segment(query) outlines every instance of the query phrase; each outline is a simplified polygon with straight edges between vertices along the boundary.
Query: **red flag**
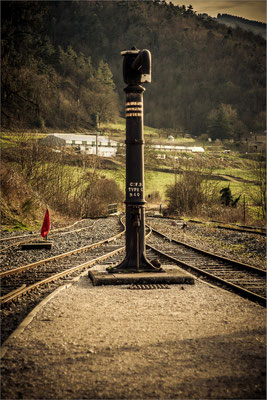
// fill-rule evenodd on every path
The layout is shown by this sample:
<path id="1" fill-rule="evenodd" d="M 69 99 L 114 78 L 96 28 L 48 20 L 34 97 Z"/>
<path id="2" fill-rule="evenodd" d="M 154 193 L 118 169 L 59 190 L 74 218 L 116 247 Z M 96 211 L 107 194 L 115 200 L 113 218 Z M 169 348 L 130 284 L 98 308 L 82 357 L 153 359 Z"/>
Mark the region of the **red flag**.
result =
<path id="1" fill-rule="evenodd" d="M 45 238 L 48 234 L 50 229 L 50 217 L 48 209 L 47 208 L 45 215 L 41 231 L 41 235 Z"/>

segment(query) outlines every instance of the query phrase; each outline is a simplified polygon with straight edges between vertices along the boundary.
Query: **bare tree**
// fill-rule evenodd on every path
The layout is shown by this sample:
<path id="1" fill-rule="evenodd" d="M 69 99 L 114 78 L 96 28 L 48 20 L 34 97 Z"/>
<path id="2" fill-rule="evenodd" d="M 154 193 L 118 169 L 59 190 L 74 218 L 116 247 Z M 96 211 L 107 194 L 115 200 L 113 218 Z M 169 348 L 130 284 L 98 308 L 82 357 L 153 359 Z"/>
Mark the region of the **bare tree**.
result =
<path id="1" fill-rule="evenodd" d="M 209 206 L 217 202 L 217 198 L 216 194 L 217 190 L 217 184 L 212 181 L 212 174 L 215 167 L 211 161 L 207 162 L 200 157 L 194 158 L 186 158 L 179 157 L 178 159 L 174 160 L 173 169 L 175 176 L 175 184 L 169 186 L 166 192 L 168 203 L 169 212 L 175 212 L 179 214 L 188 213 L 196 215 Z"/>
<path id="2" fill-rule="evenodd" d="M 256 185 L 246 184 L 246 190 L 254 204 L 259 207 L 260 213 L 263 220 L 266 216 L 266 154 L 262 153 L 258 155 L 254 159 L 250 164 L 250 171 L 254 178 L 255 184 Z"/>

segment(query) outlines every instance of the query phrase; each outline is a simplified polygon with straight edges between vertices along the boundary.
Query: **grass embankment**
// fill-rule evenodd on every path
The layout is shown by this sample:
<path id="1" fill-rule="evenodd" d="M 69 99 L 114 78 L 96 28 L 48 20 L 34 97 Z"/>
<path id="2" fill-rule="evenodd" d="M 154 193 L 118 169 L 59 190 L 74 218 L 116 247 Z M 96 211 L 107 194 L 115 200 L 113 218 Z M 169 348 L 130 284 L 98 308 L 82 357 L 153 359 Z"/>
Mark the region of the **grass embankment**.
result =
<path id="1" fill-rule="evenodd" d="M 154 197 L 156 192 L 158 192 L 158 196 L 157 196 L 159 200 L 164 201 L 165 199 L 165 193 L 167 185 L 174 183 L 174 175 L 170 173 L 149 170 L 145 172 L 145 192 L 146 198 L 149 194 L 152 198 L 154 193 Z M 109 179 L 114 179 L 119 185 L 121 190 L 125 191 L 125 169 L 118 170 L 100 170 L 102 175 L 106 176 Z"/>
<path id="2" fill-rule="evenodd" d="M 254 194 L 257 188 L 255 174 L 250 160 L 244 159 L 244 155 L 237 152 L 224 153 L 223 148 L 219 149 L 210 145 L 205 146 L 205 153 L 198 154 L 192 153 L 166 153 L 166 160 L 156 159 L 156 153 L 149 150 L 149 143 L 175 144 L 189 146 L 199 146 L 200 143 L 191 138 L 183 137 L 175 138 L 173 142 L 168 142 L 168 132 L 148 127 L 144 128 L 146 146 L 145 153 L 146 160 L 145 175 L 145 195 L 149 205 L 153 204 L 157 205 L 161 204 L 166 205 L 166 190 L 168 185 L 174 184 L 175 180 L 174 170 L 179 171 L 179 167 L 188 168 L 192 171 L 200 171 L 206 170 L 211 184 L 216 187 L 215 196 L 220 204 L 220 189 L 229 185 L 234 198 L 240 195 L 246 198 L 246 203 L 250 205 L 251 211 L 257 216 L 258 210 L 254 200 Z M 24 206 L 30 204 L 36 222 L 40 223 L 45 205 L 40 203 L 36 200 L 28 204 L 29 199 L 35 198 L 35 194 L 25 190 L 22 192 L 30 194 L 23 197 L 13 191 L 13 199 L 7 196 L 3 197 L 6 210 L 7 220 L 11 221 L 19 227 L 21 219 L 25 220 L 24 216 L 30 212 Z M 123 193 L 125 192 L 125 156 L 114 159 L 101 159 L 102 164 L 97 171 L 99 175 L 116 181 Z M 23 155 L 23 143 L 32 138 L 37 139 L 47 134 L 37 133 L 4 133 L 1 139 L 2 149 L 9 148 L 19 149 Z M 117 124 L 103 124 L 101 134 L 117 138 L 122 142 L 125 140 L 125 121 L 122 117 Z M 76 182 L 82 181 L 81 186 L 89 183 L 87 179 L 81 179 L 81 174 L 87 172 L 77 165 L 69 163 L 64 166 L 67 175 L 71 175 Z M 13 159 L 9 164 L 11 170 L 15 169 L 15 164 L 21 161 Z M 176 156 L 180 159 L 176 161 L 168 157 L 169 155 Z M 72 158 L 79 157 L 73 153 Z M 21 204 L 17 204 L 21 196 Z M 12 210 L 15 210 L 15 215 Z"/>
<path id="3" fill-rule="evenodd" d="M 215 151 L 214 153 L 210 147 L 205 153 L 199 154 L 186 153 L 177 155 L 188 162 L 190 160 L 191 166 L 191 170 L 194 170 L 194 163 L 199 166 L 199 162 L 207 173 L 206 178 L 213 189 L 213 197 L 220 205 L 220 190 L 229 186 L 234 200 L 241 195 L 238 206 L 238 210 L 225 210 L 225 215 L 236 213 L 239 211 L 241 218 L 240 222 L 244 222 L 244 207 L 246 207 L 246 219 L 249 215 L 256 220 L 260 219 L 260 209 L 255 203 L 256 193 L 259 188 L 256 183 L 257 179 L 250 160 L 245 160 L 237 151 L 230 154 L 226 154 L 221 151 Z M 148 207 L 150 202 L 158 205 L 161 203 L 166 205 L 166 192 L 167 186 L 175 183 L 175 175 L 173 172 L 173 161 L 166 159 L 164 160 L 157 160 L 156 165 L 156 170 L 151 167 L 145 169 L 145 192 L 148 203 Z M 118 171 L 108 170 L 102 170 L 103 175 L 105 175 L 109 178 L 117 181 L 123 191 L 125 190 L 125 169 L 123 167 Z M 168 168 L 170 172 L 165 172 Z M 206 181 L 203 185 L 207 185 Z M 210 174 L 210 179 L 207 175 Z"/>

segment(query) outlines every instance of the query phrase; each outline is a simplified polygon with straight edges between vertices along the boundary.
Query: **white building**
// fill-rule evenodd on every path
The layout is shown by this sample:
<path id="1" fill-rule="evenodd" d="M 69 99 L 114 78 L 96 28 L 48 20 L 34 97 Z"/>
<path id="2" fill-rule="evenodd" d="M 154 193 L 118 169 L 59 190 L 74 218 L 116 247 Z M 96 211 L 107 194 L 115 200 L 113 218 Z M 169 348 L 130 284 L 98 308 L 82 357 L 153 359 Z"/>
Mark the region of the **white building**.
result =
<path id="1" fill-rule="evenodd" d="M 183 152 L 204 153 L 204 151 L 205 151 L 203 147 L 199 147 L 195 146 L 192 147 L 188 146 L 168 145 L 151 145 L 150 147 L 155 150 L 160 151 L 164 151 L 164 152 L 168 151 Z"/>
<path id="2" fill-rule="evenodd" d="M 117 151 L 119 143 L 105 136 L 93 135 L 66 134 L 57 133 L 53 133 L 44 138 L 39 140 L 39 144 L 58 147 L 64 146 L 65 147 L 71 147 L 79 151 L 84 152 L 87 154 L 96 154 L 103 157 L 109 157 L 116 156 Z"/>

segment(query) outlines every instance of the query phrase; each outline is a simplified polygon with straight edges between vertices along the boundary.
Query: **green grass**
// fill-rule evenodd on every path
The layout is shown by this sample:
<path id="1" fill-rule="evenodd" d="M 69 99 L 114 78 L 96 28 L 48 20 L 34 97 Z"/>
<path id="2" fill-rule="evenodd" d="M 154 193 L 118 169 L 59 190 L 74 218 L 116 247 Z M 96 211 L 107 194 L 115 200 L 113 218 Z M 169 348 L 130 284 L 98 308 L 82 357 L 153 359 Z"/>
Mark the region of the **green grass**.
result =
<path id="1" fill-rule="evenodd" d="M 245 188 L 243 184 L 239 182 L 220 181 L 215 181 L 218 185 L 218 191 L 219 193 L 222 188 L 225 188 L 229 186 L 232 194 L 234 197 L 237 196 L 244 194 L 246 193 Z"/>
<path id="2" fill-rule="evenodd" d="M 116 123 L 106 122 L 101 124 L 101 128 L 108 131 L 109 129 L 112 130 L 117 130 L 117 131 L 122 133 L 122 135 L 125 131 L 125 119 L 121 118 L 120 117 Z"/>
<path id="3" fill-rule="evenodd" d="M 175 178 L 173 173 L 160 172 L 160 171 L 145 170 L 145 196 L 152 195 L 158 192 L 160 197 L 157 201 L 163 203 L 166 201 L 166 197 L 165 193 L 168 185 L 174 184 Z M 211 185 L 217 185 L 216 196 L 218 198 L 218 202 L 220 202 L 220 191 L 221 189 L 230 185 L 231 193 L 234 199 L 240 195 L 242 196 L 239 202 L 239 205 L 243 204 L 244 194 L 246 199 L 246 204 L 252 204 L 252 200 L 249 193 L 257 188 L 255 187 L 257 186 L 249 184 L 249 191 L 248 186 L 241 182 L 235 181 L 224 181 L 215 179 L 211 181 Z M 121 169 L 117 171 L 113 170 L 109 170 L 103 169 L 99 170 L 100 174 L 106 177 L 106 178 L 115 180 L 118 184 L 124 195 L 125 193 L 125 169 L 121 167 Z M 259 212 L 257 207 L 255 207 L 255 219 Z M 234 175 L 233 173 L 230 175 Z"/>
<path id="4" fill-rule="evenodd" d="M 47 136 L 47 134 L 37 133 L 30 133 L 25 132 L 21 133 L 13 132 L 2 132 L 0 140 L 1 146 L 3 149 L 7 147 L 14 147 L 22 143 L 27 143 L 27 141 L 32 140 L 37 140 Z"/>
<path id="5" fill-rule="evenodd" d="M 165 142 L 168 142 L 168 144 L 181 145 L 194 145 L 196 141 L 192 138 L 185 138 L 181 137 L 175 138 L 173 142 L 169 142 L 167 138 L 168 134 L 168 131 L 147 126 L 144 126 L 144 135 L 146 140 L 150 139 L 153 143 L 154 140 Z M 115 131 L 117 135 L 125 136 L 126 128 L 126 120 L 120 117 L 116 123 L 101 123 L 101 127 L 105 132 L 108 136 L 110 130 L 113 134 Z"/>
<path id="6" fill-rule="evenodd" d="M 104 131 L 108 134 L 109 130 L 115 132 L 113 131 L 117 131 L 116 133 L 120 135 L 125 136 L 126 128 L 126 120 L 123 118 L 119 118 L 117 122 L 115 123 L 103 123 L 101 126 Z M 150 127 L 144 126 L 144 135 L 151 138 L 158 138 L 161 133 L 161 130 Z"/>
<path id="7" fill-rule="evenodd" d="M 213 175 L 219 174 L 232 176 L 234 178 L 247 180 L 251 181 L 255 180 L 250 166 L 250 162 L 246 160 L 238 152 L 224 153 L 221 152 L 217 153 L 210 145 L 210 150 L 201 155 L 188 153 L 179 155 L 184 158 L 189 156 L 193 163 L 195 159 L 202 157 L 204 162 L 211 166 L 214 165 Z M 174 184 L 174 175 L 175 174 L 145 169 L 145 195 L 152 194 L 158 191 L 162 202 L 166 199 L 165 194 L 168 184 Z M 144 131 L 147 143 L 164 143 L 193 146 L 199 143 L 191 138 L 175 138 L 173 142 L 168 142 L 167 137 L 167 131 L 160 130 L 145 126 Z M 237 180 L 221 181 L 218 176 L 218 180 L 215 178 L 212 182 L 218 185 L 218 197 L 220 196 L 219 192 L 221 188 L 226 187 L 230 184 L 230 188 L 233 196 L 245 195 L 249 202 L 250 197 L 248 193 L 255 190 L 256 186 L 252 184 L 246 184 Z M 22 137 L 26 139 L 31 137 L 38 138 L 43 134 L 33 133 L 16 133 L 4 132 L 1 138 L 1 142 L 4 147 L 11 144 L 15 145 L 20 141 Z M 125 136 L 125 119 L 120 117 L 116 123 L 106 123 L 101 126 L 106 135 L 110 134 L 124 138 Z M 116 181 L 124 194 L 125 191 L 125 167 L 122 167 L 117 170 L 111 170 L 103 169 L 99 170 L 100 174 Z M 79 181 L 81 176 L 81 169 L 77 167 L 66 166 L 67 172 L 70 168 L 75 181 Z M 168 168 L 172 168 L 171 160 L 167 160 L 162 161 L 158 160 L 157 167 Z"/>
<path id="8" fill-rule="evenodd" d="M 151 194 L 154 192 L 158 192 L 162 200 L 166 199 L 165 198 L 165 192 L 167 188 L 167 185 L 174 183 L 174 175 L 170 173 L 161 172 L 157 171 L 145 171 L 145 195 Z M 109 179 L 114 179 L 118 184 L 120 188 L 124 193 L 125 189 L 125 173 L 122 169 L 118 171 L 108 170 L 100 170 L 101 175 L 105 176 Z"/>
<path id="9" fill-rule="evenodd" d="M 255 179 L 252 172 L 248 169 L 244 169 L 238 168 L 228 167 L 230 168 L 218 169 L 214 170 L 214 174 L 229 175 L 233 177 L 240 178 L 246 180 L 253 180 Z"/>
<path id="10" fill-rule="evenodd" d="M 147 197 L 147 195 L 158 191 L 163 202 L 165 199 L 165 193 L 167 186 L 174 183 L 175 176 L 171 173 L 156 171 L 147 170 L 145 173 L 145 193 Z M 244 183 L 236 181 L 225 181 L 213 179 L 212 182 L 214 185 L 218 184 L 218 198 L 220 195 L 220 191 L 222 188 L 230 186 L 233 197 L 241 195 L 248 195 L 246 186 Z M 101 175 L 105 176 L 109 179 L 113 179 L 116 181 L 123 192 L 125 191 L 125 171 L 122 169 L 118 171 L 112 170 L 106 170 L 102 169 L 104 170 L 100 170 Z M 250 185 L 250 189 L 256 188 L 256 185 Z"/>
<path id="11" fill-rule="evenodd" d="M 145 191 L 146 195 L 151 194 L 154 192 L 159 192 L 159 194 L 162 200 L 165 200 L 165 192 L 167 188 L 167 186 L 174 183 L 175 176 L 171 173 L 167 173 L 158 171 L 149 171 L 145 172 Z"/>

